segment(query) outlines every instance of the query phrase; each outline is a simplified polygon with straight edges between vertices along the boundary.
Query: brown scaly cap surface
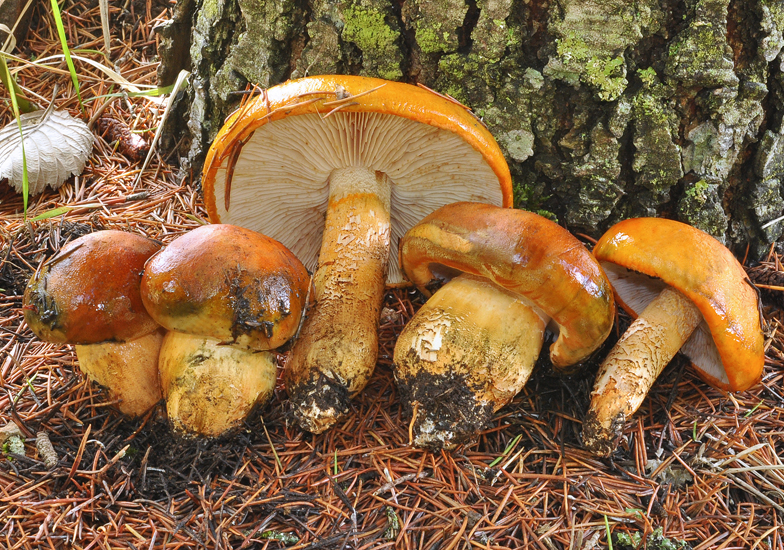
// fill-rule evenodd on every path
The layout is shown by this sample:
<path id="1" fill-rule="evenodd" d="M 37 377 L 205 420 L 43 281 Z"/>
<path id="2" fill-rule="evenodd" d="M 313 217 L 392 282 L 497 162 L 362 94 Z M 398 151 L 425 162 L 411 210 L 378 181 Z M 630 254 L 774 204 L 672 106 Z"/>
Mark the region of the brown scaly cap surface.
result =
<path id="1" fill-rule="evenodd" d="M 747 389 L 760 380 L 764 359 L 763 339 L 756 293 L 748 282 L 745 271 L 730 251 L 710 235 L 688 225 L 672 220 L 649 218 L 636 218 L 619 222 L 604 234 L 594 248 L 594 254 L 600 262 L 610 262 L 661 280 L 687 296 L 699 309 L 709 328 L 724 366 L 729 382 L 723 383 L 696 365 L 699 372 L 708 382 L 728 390 L 739 391 Z"/>
<path id="2" fill-rule="evenodd" d="M 256 349 L 273 349 L 285 343 L 296 332 L 308 293 L 309 276 L 303 265 L 280 243 L 254 231 L 230 225 L 204 225 L 176 239 L 147 263 L 142 280 L 142 298 L 151 315 L 166 329 L 212 337 Z"/>
<path id="3" fill-rule="evenodd" d="M 31 279 L 26 289 L 24 299 L 25 321 L 40 339 L 57 343 L 88 344 L 112 341 L 123 342 L 153 332 L 158 326 L 148 314 L 143 306 L 139 289 L 141 276 L 146 260 L 160 249 L 161 244 L 137 234 L 112 230 L 87 234 L 67 244 L 41 267 Z"/>
<path id="4" fill-rule="evenodd" d="M 449 268 L 484 277 L 503 287 L 521 295 L 553 319 L 559 326 L 560 336 L 551 348 L 551 359 L 555 367 L 562 368 L 579 363 L 599 347 L 611 330 L 614 317 L 614 304 L 611 287 L 602 269 L 583 245 L 563 228 L 541 216 L 525 211 L 499 208 L 479 203 L 456 203 L 442 207 L 413 227 L 401 243 L 401 264 L 411 281 L 421 286 L 433 279 L 432 264 L 440 264 Z"/>

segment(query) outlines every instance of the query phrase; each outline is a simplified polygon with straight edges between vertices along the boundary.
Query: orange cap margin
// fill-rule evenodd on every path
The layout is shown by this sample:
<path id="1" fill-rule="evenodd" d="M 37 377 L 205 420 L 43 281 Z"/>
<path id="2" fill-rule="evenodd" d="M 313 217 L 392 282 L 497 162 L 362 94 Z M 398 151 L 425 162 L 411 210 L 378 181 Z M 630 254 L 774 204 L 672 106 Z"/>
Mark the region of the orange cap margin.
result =
<path id="1" fill-rule="evenodd" d="M 399 116 L 456 133 L 481 154 L 498 178 L 502 193 L 504 207 L 511 207 L 513 203 L 511 176 L 505 158 L 492 135 L 478 118 L 465 107 L 429 90 L 408 84 L 369 77 L 338 75 L 325 75 L 292 80 L 265 90 L 231 115 L 217 135 L 206 156 L 202 177 L 205 204 L 211 223 L 221 223 L 216 206 L 214 187 L 216 173 L 232 153 L 236 144 L 246 141 L 254 131 L 264 124 L 290 116 L 318 113 L 323 116 L 339 107 L 344 112 L 372 112 Z M 337 91 L 346 92 L 344 101 L 337 102 Z"/>
<path id="2" fill-rule="evenodd" d="M 633 218 L 617 223 L 601 237 L 594 249 L 594 254 L 600 262 L 610 262 L 661 280 L 687 296 L 699 309 L 710 330 L 729 380 L 729 384 L 722 383 L 697 367 L 699 374 L 710 383 L 725 390 L 742 391 L 751 387 L 761 379 L 764 363 L 764 338 L 761 330 L 757 294 L 748 281 L 744 269 L 728 249 L 707 233 L 686 224 L 672 220 L 653 218 Z"/>

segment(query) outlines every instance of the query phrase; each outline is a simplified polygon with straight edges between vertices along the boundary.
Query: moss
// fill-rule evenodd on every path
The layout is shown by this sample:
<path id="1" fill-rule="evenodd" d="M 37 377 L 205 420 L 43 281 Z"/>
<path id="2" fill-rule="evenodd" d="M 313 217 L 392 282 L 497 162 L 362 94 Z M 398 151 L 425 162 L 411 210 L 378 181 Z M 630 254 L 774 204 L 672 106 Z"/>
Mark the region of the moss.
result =
<path id="1" fill-rule="evenodd" d="M 728 221 L 722 206 L 718 190 L 718 184 L 712 184 L 704 180 L 700 180 L 694 183 L 687 184 L 683 195 L 678 203 L 678 218 L 682 221 L 698 228 L 712 235 L 723 243 L 728 226 Z"/>
<path id="2" fill-rule="evenodd" d="M 595 88 L 600 99 L 607 101 L 614 101 L 622 94 L 628 84 L 625 74 L 624 58 L 616 57 L 615 58 L 600 60 L 602 59 L 594 58 L 587 62 L 585 72 L 583 77 L 586 82 Z"/>
<path id="3" fill-rule="evenodd" d="M 402 56 L 397 44 L 400 33 L 387 24 L 385 14 L 379 8 L 384 7 L 384 3 L 375 3 L 370 6 L 356 4 L 346 7 L 342 13 L 345 24 L 342 33 L 343 40 L 353 42 L 363 52 L 363 74 L 380 77 L 391 80 L 400 80 L 403 75 L 400 65 Z"/>
<path id="4" fill-rule="evenodd" d="M 433 27 L 419 27 L 416 32 L 416 37 L 417 43 L 420 47 L 421 51 L 426 54 L 447 51 L 450 44 L 450 33 L 445 31 L 441 31 L 441 27 L 440 23 L 436 23 Z"/>
<path id="5" fill-rule="evenodd" d="M 416 7 L 414 12 L 412 24 L 415 30 L 416 41 L 423 54 L 452 53 L 458 50 L 458 29 L 462 27 L 468 7 L 464 0 L 412 0 Z"/>
<path id="6" fill-rule="evenodd" d="M 727 11 L 729 0 L 698 0 L 695 5 L 694 14 L 687 27 L 677 35 L 669 47 L 668 57 L 665 66 L 665 73 L 689 86 L 710 87 L 718 87 L 725 86 L 736 87 L 739 81 L 734 72 L 734 66 L 731 49 L 727 41 Z"/>

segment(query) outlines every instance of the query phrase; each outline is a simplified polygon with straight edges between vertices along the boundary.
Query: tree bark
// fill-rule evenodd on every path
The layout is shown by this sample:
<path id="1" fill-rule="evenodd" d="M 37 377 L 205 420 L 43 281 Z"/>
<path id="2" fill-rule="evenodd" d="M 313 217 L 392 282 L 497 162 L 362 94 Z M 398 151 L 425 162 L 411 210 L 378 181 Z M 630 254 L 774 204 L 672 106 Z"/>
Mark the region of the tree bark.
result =
<path id="1" fill-rule="evenodd" d="M 181 65 L 193 72 L 190 90 L 181 107 L 190 138 L 181 154 L 185 167 L 197 172 L 207 147 L 248 82 L 265 88 L 290 78 L 329 73 L 359 74 L 424 84 L 471 107 L 487 124 L 506 154 L 514 178 L 516 206 L 553 216 L 572 230 L 597 235 L 618 219 L 635 216 L 663 216 L 679 219 L 703 229 L 741 253 L 750 242 L 753 255 L 761 256 L 784 229 L 784 221 L 763 227 L 784 213 L 784 53 L 784 3 L 776 0 L 181 0 L 176 17 L 163 31 L 163 73 L 174 74 Z M 188 48 L 187 61 L 173 61 Z"/>

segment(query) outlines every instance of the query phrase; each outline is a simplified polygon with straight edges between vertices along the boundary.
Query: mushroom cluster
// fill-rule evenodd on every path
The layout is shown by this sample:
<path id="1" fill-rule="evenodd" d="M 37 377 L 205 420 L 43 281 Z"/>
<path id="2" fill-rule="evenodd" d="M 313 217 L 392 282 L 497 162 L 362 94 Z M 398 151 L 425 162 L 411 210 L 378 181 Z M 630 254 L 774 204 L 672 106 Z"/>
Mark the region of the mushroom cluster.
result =
<path id="1" fill-rule="evenodd" d="M 627 418 L 637 410 L 657 376 L 680 349 L 708 382 L 725 390 L 742 391 L 759 381 L 765 359 L 756 292 L 733 254 L 709 235 L 676 221 L 645 218 L 624 220 L 610 229 L 590 252 L 568 231 L 541 216 L 512 208 L 511 177 L 502 153 L 483 124 L 460 104 L 420 87 L 363 77 L 323 76 L 290 81 L 266 90 L 231 116 L 209 150 L 203 176 L 205 201 L 212 223 L 186 233 L 166 245 L 121 231 L 98 231 L 69 243 L 36 271 L 24 295 L 26 324 L 42 339 L 75 345 L 80 367 L 89 377 L 107 388 L 123 413 L 138 417 L 164 398 L 170 423 L 177 432 L 213 437 L 228 433 L 271 396 L 276 383 L 276 351 L 292 343 L 283 376 L 295 418 L 305 430 L 320 434 L 348 412 L 351 400 L 368 382 L 377 360 L 379 315 L 385 286 L 413 283 L 429 298 L 400 334 L 394 349 L 394 375 L 410 419 L 414 445 L 447 450 L 476 436 L 527 382 L 549 332 L 551 364 L 561 374 L 597 352 L 613 327 L 616 301 L 636 319 L 601 364 L 582 433 L 585 446 L 597 455 L 610 455 Z M 431 297 L 428 289 L 435 280 L 445 283 Z"/>
<path id="2" fill-rule="evenodd" d="M 302 263 L 277 241 L 248 229 L 225 225 L 205 225 L 184 234 L 165 246 L 142 236 L 122 231 L 96 231 L 67 244 L 32 277 L 25 292 L 24 306 L 26 322 L 37 336 L 50 342 L 74 344 L 81 371 L 107 389 L 121 412 L 132 417 L 143 414 L 164 398 L 169 419 L 176 432 L 212 437 L 228 433 L 246 418 L 249 412 L 272 395 L 278 371 L 274 350 L 282 346 L 297 332 L 310 292 L 310 278 Z"/>
<path id="3" fill-rule="evenodd" d="M 409 227 L 440 206 L 463 199 L 511 207 L 511 177 L 502 153 L 483 123 L 460 104 L 423 88 L 371 78 L 333 75 L 304 78 L 274 86 L 241 108 L 225 123 L 208 152 L 202 179 L 207 210 L 213 223 L 228 223 L 248 227 L 275 238 L 292 250 L 314 274 L 315 307 L 310 311 L 285 367 L 284 378 L 294 414 L 303 428 L 319 434 L 349 411 L 350 399 L 365 387 L 375 367 L 378 347 L 378 322 L 385 285 L 403 282 L 398 266 L 387 258 L 397 258 L 397 243 Z"/>
<path id="4" fill-rule="evenodd" d="M 169 419 L 176 431 L 205 436 L 218 436 L 229 432 L 243 421 L 252 409 L 270 398 L 276 382 L 276 358 L 273 350 L 285 344 L 297 331 L 309 294 L 310 277 L 301 262 L 279 242 L 249 229 L 219 224 L 202 226 L 175 239 L 147 262 L 141 282 L 141 297 L 146 309 L 155 320 L 169 331 L 164 340 L 159 359 L 160 378 Z"/>

